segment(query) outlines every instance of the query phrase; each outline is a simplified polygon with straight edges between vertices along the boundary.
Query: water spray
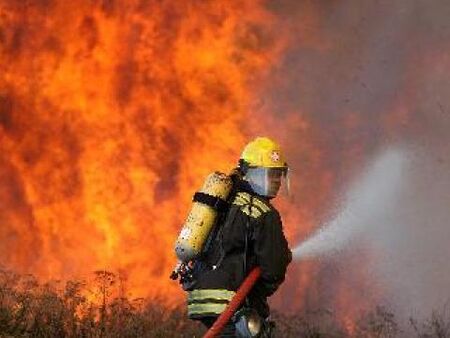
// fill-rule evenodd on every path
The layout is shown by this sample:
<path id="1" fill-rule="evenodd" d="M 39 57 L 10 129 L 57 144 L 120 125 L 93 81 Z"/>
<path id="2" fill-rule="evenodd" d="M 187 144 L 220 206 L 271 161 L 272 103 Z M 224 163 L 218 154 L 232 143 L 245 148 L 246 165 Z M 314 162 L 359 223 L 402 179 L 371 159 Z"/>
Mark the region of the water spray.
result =
<path id="1" fill-rule="evenodd" d="M 377 226 L 377 222 L 395 201 L 404 180 L 404 170 L 406 159 L 406 153 L 398 149 L 389 149 L 383 153 L 370 164 L 365 174 L 353 183 L 345 196 L 343 207 L 334 219 L 322 225 L 317 232 L 293 249 L 293 259 L 298 260 L 333 254 L 340 250 L 365 229 L 373 226 Z"/>

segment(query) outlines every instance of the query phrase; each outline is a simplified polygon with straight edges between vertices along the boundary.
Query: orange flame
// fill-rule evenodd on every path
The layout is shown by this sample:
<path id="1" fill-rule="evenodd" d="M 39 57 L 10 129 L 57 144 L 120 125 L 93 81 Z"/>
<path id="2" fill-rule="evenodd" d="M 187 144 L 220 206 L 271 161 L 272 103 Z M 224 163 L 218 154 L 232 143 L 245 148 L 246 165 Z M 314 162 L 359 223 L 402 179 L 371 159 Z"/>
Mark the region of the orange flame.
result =
<path id="1" fill-rule="evenodd" d="M 57 278 L 83 275 L 98 269 L 120 270 L 126 272 L 132 293 L 143 295 L 165 294 L 168 301 L 179 297 L 178 286 L 167 279 L 174 262 L 173 243 L 190 203 L 190 197 L 209 171 L 228 170 L 236 162 L 239 150 L 246 141 L 245 126 L 253 88 L 277 59 L 283 42 L 269 39 L 267 28 L 273 19 L 272 15 L 255 1 L 245 1 L 183 2 L 177 3 L 128 1 L 124 3 L 93 1 L 71 3 L 63 1 L 14 2 L 0 1 L 1 24 L 0 85 L 1 120 L 0 127 L 1 152 L 0 195 L 4 202 L 0 210 L 2 230 L 0 234 L 1 262 L 23 272 L 32 272 L 43 278 Z"/>
<path id="2" fill-rule="evenodd" d="M 191 196 L 209 172 L 216 170 L 228 171 L 236 162 L 240 151 L 250 136 L 271 134 L 286 147 L 292 169 L 299 171 L 292 190 L 299 193 L 293 200 L 276 202 L 283 216 L 287 234 L 293 246 L 297 238 L 305 238 L 318 223 L 317 211 L 326 209 L 336 185 L 336 169 L 327 157 L 332 153 L 333 134 L 339 128 L 349 131 L 343 145 L 347 150 L 339 160 L 342 177 L 347 177 L 370 145 L 350 137 L 365 123 L 358 111 L 349 109 L 337 123 L 326 114 L 331 126 L 322 131 L 315 123 L 324 116 L 307 111 L 308 99 L 297 106 L 276 107 L 266 100 L 267 89 L 283 88 L 294 71 L 276 72 L 290 48 L 302 47 L 319 59 L 327 53 L 350 57 L 349 64 L 360 60 L 341 45 L 341 36 L 321 27 L 338 5 L 334 2 L 321 13 L 321 5 L 310 2 L 286 1 L 284 7 L 275 1 L 252 0 L 180 1 L 117 1 L 94 0 L 71 2 L 59 0 L 14 1 L 0 0 L 0 202 L 0 264 L 14 267 L 19 272 L 35 274 L 44 279 L 78 277 L 99 270 L 121 271 L 133 296 L 162 296 L 168 303 L 179 302 L 182 291 L 168 277 L 175 263 L 173 244 L 190 205 Z M 333 298 L 319 295 L 317 281 L 322 266 L 314 261 L 297 266 L 292 265 L 283 288 L 272 301 L 280 307 L 305 308 L 329 298 L 343 311 L 341 317 L 351 332 L 354 328 L 352 320 L 357 314 L 352 310 L 354 302 L 371 302 L 342 284 L 333 282 Z M 303 95 L 320 101 L 324 98 L 317 83 L 333 90 L 341 88 L 327 78 L 335 63 L 324 62 L 325 68 L 307 66 L 301 69 L 312 77 L 308 67 L 321 74 L 311 88 L 295 81 L 293 96 Z M 392 103 L 398 110 L 375 121 L 390 132 L 406 122 L 408 117 L 402 102 Z M 360 70 L 352 66 L 350 75 L 339 68 L 333 78 L 358 78 Z M 349 34 L 357 26 L 352 24 L 341 35 Z"/>

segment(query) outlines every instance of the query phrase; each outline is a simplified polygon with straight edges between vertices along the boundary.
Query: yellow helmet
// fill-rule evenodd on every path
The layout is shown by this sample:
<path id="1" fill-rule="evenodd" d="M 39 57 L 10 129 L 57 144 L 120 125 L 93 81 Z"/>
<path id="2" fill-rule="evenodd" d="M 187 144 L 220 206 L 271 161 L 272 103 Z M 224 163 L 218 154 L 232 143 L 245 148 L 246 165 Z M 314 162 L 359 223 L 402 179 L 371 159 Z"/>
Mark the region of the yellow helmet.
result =
<path id="1" fill-rule="evenodd" d="M 276 196 L 281 186 L 286 186 L 286 192 L 289 192 L 288 167 L 279 145 L 274 141 L 266 137 L 258 137 L 246 145 L 240 157 L 239 166 L 243 175 L 244 180 L 247 181 L 254 192 L 262 196 L 272 198 Z"/>
<path id="2" fill-rule="evenodd" d="M 287 166 L 283 153 L 280 147 L 276 142 L 271 139 L 267 137 L 258 137 L 246 145 L 240 157 L 241 161 L 244 161 L 246 166 L 253 167 L 278 168 L 286 168 Z"/>

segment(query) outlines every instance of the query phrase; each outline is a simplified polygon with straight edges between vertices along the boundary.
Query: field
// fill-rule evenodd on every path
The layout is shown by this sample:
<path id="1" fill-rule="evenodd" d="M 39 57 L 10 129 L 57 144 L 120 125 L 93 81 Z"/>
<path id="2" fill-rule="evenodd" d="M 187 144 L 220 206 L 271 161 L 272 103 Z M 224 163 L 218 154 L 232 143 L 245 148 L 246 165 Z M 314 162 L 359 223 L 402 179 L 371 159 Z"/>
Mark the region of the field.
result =
<path id="1" fill-rule="evenodd" d="M 124 288 L 120 279 L 112 273 L 105 271 L 97 271 L 94 275 L 94 283 L 88 284 L 83 281 L 54 282 L 41 284 L 32 276 L 20 276 L 10 271 L 0 269 L 0 337 L 185 337 L 201 337 L 205 330 L 198 323 L 187 320 L 183 306 L 173 308 L 165 307 L 160 299 L 128 299 L 115 292 Z M 335 338 L 342 337 L 400 337 L 437 338 L 450 337 L 450 319 L 443 313 L 435 313 L 428 319 L 419 323 L 411 318 L 406 328 L 397 324 L 394 314 L 382 307 L 378 307 L 373 311 L 355 319 L 351 325 L 344 326 L 335 317 L 331 311 L 327 310 L 291 315 L 274 313 L 273 317 L 277 324 L 277 333 L 279 337 L 305 337 L 310 338 L 331 337 Z"/>

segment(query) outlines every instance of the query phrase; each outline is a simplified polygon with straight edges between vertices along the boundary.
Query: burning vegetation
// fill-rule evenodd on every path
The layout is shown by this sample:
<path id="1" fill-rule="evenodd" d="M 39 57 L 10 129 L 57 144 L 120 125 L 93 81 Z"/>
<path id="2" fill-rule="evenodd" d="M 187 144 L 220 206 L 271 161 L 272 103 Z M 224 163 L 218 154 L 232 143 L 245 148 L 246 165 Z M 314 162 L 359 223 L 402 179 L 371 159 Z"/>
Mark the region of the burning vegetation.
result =
<path id="1" fill-rule="evenodd" d="M 1 273 L 0 304 L 0 335 L 82 335 L 139 336 L 142 328 L 160 330 L 153 335 L 169 336 L 165 329 L 174 325 L 188 336 L 199 334 L 198 327 L 181 319 L 184 315 L 178 308 L 185 296 L 168 277 L 175 263 L 173 243 L 190 205 L 192 195 L 212 170 L 230 171 L 244 145 L 251 136 L 271 134 L 286 148 L 292 173 L 293 198 L 278 202 L 292 248 L 339 209 L 339 193 L 379 149 L 391 144 L 412 144 L 426 154 L 423 169 L 433 180 L 417 174 L 411 182 L 418 182 L 398 210 L 420 210 L 420 216 L 399 218 L 409 226 L 391 236 L 389 244 L 364 242 L 328 261 L 306 261 L 290 267 L 285 285 L 272 301 L 279 314 L 280 329 L 287 336 L 324 336 L 388 337 L 401 334 L 404 326 L 396 323 L 391 312 L 375 306 L 402 295 L 398 308 L 407 312 L 422 303 L 428 316 L 439 300 L 450 297 L 447 288 L 450 277 L 442 268 L 438 276 L 434 257 L 449 258 L 447 229 L 449 191 L 449 71 L 450 5 L 442 0 L 428 4 L 420 0 L 324 2 L 284 0 L 163 1 L 63 0 L 0 1 L 0 264 L 7 268 Z M 445 316 L 434 315 L 429 321 L 412 320 L 410 328 L 421 337 L 449 335 Z M 376 272 L 368 268 L 380 260 L 387 251 L 392 262 Z M 422 250 L 410 250 L 401 237 L 415 247 L 419 238 Z M 423 272 L 414 263 L 434 268 Z M 424 222 L 434 231 L 424 235 Z M 307 315 L 288 317 L 300 312 Z"/>

